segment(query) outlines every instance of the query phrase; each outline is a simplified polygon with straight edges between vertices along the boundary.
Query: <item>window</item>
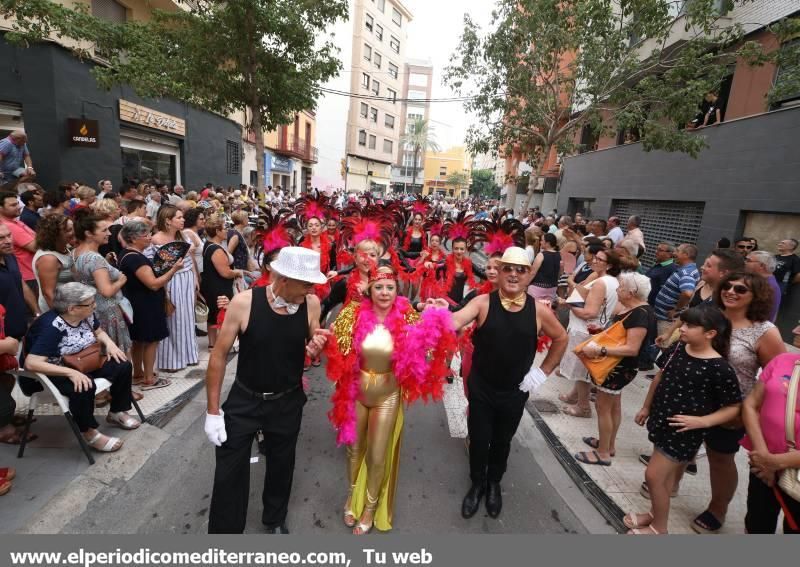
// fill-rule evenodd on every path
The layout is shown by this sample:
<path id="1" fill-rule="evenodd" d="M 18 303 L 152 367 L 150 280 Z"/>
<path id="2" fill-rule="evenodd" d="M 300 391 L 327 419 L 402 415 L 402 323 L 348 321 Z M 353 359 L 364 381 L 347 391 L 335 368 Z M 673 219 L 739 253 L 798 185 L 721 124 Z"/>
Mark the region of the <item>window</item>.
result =
<path id="1" fill-rule="evenodd" d="M 365 43 L 364 45 L 364 49 L 363 54 L 365 60 L 370 61 L 371 61 L 372 57 L 372 47 Z"/>
<path id="2" fill-rule="evenodd" d="M 443 177 L 447 175 L 447 167 L 445 166 L 440 166 L 440 171 L 439 173 L 440 177 Z"/>
<path id="3" fill-rule="evenodd" d="M 427 98 L 427 94 L 425 91 L 415 90 L 409 90 L 408 93 L 408 98 L 412 100 L 423 100 Z"/>
<path id="4" fill-rule="evenodd" d="M 383 146 L 383 152 L 386 153 L 390 153 L 390 155 L 393 151 L 393 142 L 392 140 L 384 139 Z"/>
<path id="5" fill-rule="evenodd" d="M 380 41 L 382 41 L 383 33 L 383 28 L 380 24 L 376 24 L 374 34 L 376 38 Z"/>
<path id="6" fill-rule="evenodd" d="M 786 106 L 793 106 L 797 104 L 800 99 L 800 90 L 791 87 L 797 83 L 791 77 L 800 75 L 800 64 L 792 63 L 791 53 L 795 50 L 800 49 L 800 39 L 794 39 L 781 44 L 780 51 L 788 56 L 786 61 L 778 67 L 775 77 L 772 96 L 773 100 L 772 107 L 774 109 Z"/>
<path id="7" fill-rule="evenodd" d="M 369 135 L 369 143 L 368 148 L 373 150 L 376 149 L 376 136 L 374 135 Z"/>
<path id="8" fill-rule="evenodd" d="M 417 120 L 421 120 L 425 117 L 421 114 L 409 113 L 407 116 L 407 122 L 409 123 L 409 127 L 411 127 Z"/>
<path id="9" fill-rule="evenodd" d="M 91 0 L 91 12 L 93 16 L 110 22 L 119 23 L 124 23 L 127 19 L 127 10 L 125 6 L 113 0 Z"/>
<path id="10" fill-rule="evenodd" d="M 385 125 L 387 128 L 394 129 L 395 118 L 389 114 L 385 114 Z"/>
<path id="11" fill-rule="evenodd" d="M 423 74 L 419 73 L 411 73 L 409 79 L 409 83 L 418 86 L 427 87 L 428 83 L 428 75 Z"/>
<path id="12" fill-rule="evenodd" d="M 382 57 L 379 53 L 375 52 L 373 58 L 373 62 L 378 69 L 382 68 L 381 67 L 382 61 Z"/>
<path id="13" fill-rule="evenodd" d="M 398 77 L 398 66 L 392 63 L 388 63 L 388 68 L 389 74 L 395 79 L 399 78 Z"/>
<path id="14" fill-rule="evenodd" d="M 240 151 L 240 144 L 234 141 L 226 140 L 226 169 L 228 174 L 240 174 L 240 162 L 241 158 Z"/>
<path id="15" fill-rule="evenodd" d="M 402 15 L 397 9 L 393 7 L 392 16 L 392 22 L 398 26 L 399 27 L 403 26 L 402 25 Z"/>
<path id="16" fill-rule="evenodd" d="M 366 141 L 367 137 L 366 131 L 362 130 L 360 130 L 358 134 L 358 144 L 362 146 L 366 145 Z"/>
<path id="17" fill-rule="evenodd" d="M 369 89 L 370 85 L 370 77 L 367 73 L 362 73 L 362 87 Z"/>
<path id="18" fill-rule="evenodd" d="M 370 121 L 377 123 L 378 115 L 378 109 L 376 108 L 371 108 L 370 111 Z"/>
<path id="19" fill-rule="evenodd" d="M 372 91 L 377 97 L 380 93 L 380 84 L 377 80 L 373 80 L 372 85 Z"/>
<path id="20" fill-rule="evenodd" d="M 360 115 L 363 119 L 368 117 L 368 112 L 369 106 L 365 103 L 360 103 Z"/>
<path id="21" fill-rule="evenodd" d="M 382 13 L 384 13 L 385 7 L 385 0 L 373 0 L 377 5 L 378 10 Z"/>
<path id="22" fill-rule="evenodd" d="M 390 41 L 390 46 L 391 48 L 394 52 L 399 54 L 400 48 L 400 41 L 396 38 L 393 36 L 391 36 Z"/>
<path id="23" fill-rule="evenodd" d="M 393 104 L 396 103 L 397 96 L 397 92 L 392 89 L 387 89 L 387 97 L 391 99 Z"/>

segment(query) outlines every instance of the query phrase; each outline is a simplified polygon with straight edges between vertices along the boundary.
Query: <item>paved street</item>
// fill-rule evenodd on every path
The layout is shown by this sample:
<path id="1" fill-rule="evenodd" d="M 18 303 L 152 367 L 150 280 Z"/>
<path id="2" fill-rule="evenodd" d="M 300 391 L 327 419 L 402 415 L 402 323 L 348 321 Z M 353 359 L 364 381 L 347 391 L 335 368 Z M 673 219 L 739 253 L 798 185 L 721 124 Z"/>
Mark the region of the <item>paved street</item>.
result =
<path id="1" fill-rule="evenodd" d="M 612 530 L 574 486 L 557 463 L 527 414 L 513 445 L 509 471 L 503 484 L 505 508 L 499 520 L 492 520 L 482 511 L 469 521 L 460 517 L 460 502 L 469 485 L 466 453 L 462 437 L 452 437 L 444 405 L 440 404 L 416 405 L 407 414 L 393 534 L 493 533 L 608 533 Z M 114 467 L 116 478 L 106 479 L 97 490 L 91 478 L 79 478 L 67 488 L 75 491 L 71 498 L 62 493 L 23 531 L 58 531 L 73 533 L 205 533 L 214 465 L 213 451 L 203 432 L 205 397 L 202 390 L 162 429 L 151 427 L 129 436 L 125 449 L 136 455 L 149 438 L 161 446 L 144 461 L 130 464 L 139 469 L 128 478 L 124 459 Z M 288 527 L 296 534 L 347 534 L 339 516 L 345 493 L 344 450 L 335 448 L 334 435 L 325 415 L 330 387 L 321 369 L 313 369 L 309 374 L 311 385 L 299 447 Z M 260 533 L 260 493 L 265 463 L 262 456 L 252 467 L 248 533 Z M 101 455 L 97 465 L 86 469 L 83 475 L 97 476 L 108 464 Z M 226 387 L 230 386 L 235 361 L 229 365 Z M 254 445 L 253 456 L 259 456 Z"/>

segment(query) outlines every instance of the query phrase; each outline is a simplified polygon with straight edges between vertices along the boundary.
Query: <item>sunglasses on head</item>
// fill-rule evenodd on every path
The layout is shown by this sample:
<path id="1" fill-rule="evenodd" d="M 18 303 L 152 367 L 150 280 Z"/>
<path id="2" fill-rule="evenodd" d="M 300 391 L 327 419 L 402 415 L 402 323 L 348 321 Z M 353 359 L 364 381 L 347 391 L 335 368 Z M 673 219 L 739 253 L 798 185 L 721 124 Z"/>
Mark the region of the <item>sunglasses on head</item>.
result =
<path id="1" fill-rule="evenodd" d="M 748 293 L 750 289 L 744 285 L 740 284 L 734 284 L 727 282 L 720 287 L 724 291 L 728 291 L 733 290 L 736 294 L 741 295 Z"/>
<path id="2" fill-rule="evenodd" d="M 526 274 L 529 270 L 525 266 L 515 265 L 510 265 L 506 264 L 502 266 L 502 271 L 505 273 L 510 273 L 515 272 L 520 275 Z"/>

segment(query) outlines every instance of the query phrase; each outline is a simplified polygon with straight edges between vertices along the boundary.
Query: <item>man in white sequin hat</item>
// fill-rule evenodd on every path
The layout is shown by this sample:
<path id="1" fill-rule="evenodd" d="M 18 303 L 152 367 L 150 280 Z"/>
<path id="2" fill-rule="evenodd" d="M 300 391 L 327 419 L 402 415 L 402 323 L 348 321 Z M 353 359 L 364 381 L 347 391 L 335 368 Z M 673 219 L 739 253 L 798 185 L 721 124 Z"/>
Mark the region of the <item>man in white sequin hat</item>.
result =
<path id="1" fill-rule="evenodd" d="M 286 519 L 295 463 L 295 452 L 306 396 L 302 388 L 303 363 L 306 355 L 316 357 L 322 351 L 330 332 L 319 328 L 320 304 L 313 292 L 313 284 L 325 283 L 327 277 L 320 273 L 320 253 L 301 247 L 285 247 L 270 265 L 273 277 L 271 285 L 242 292 L 231 301 L 209 362 L 206 381 L 208 404 L 205 429 L 210 441 L 216 446 L 216 469 L 210 510 L 209 533 L 244 533 L 249 496 L 250 452 L 257 430 L 263 432 L 267 464 L 262 498 L 263 504 L 262 522 L 270 534 L 288 533 Z M 220 395 L 227 355 L 237 336 L 240 344 L 235 382 L 225 403 L 220 407 Z"/>

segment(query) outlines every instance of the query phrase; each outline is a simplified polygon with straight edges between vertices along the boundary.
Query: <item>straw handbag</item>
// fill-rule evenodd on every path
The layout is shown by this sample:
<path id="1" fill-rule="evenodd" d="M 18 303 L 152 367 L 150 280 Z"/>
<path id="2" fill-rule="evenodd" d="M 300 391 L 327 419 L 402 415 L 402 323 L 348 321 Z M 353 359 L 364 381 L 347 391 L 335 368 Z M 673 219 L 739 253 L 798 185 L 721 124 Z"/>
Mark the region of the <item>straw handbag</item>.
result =
<path id="1" fill-rule="evenodd" d="M 581 352 L 584 346 L 591 342 L 594 342 L 601 347 L 612 348 L 616 348 L 627 344 L 627 331 L 623 324 L 630 314 L 630 312 L 625 318 L 615 323 L 600 333 L 591 337 L 585 341 L 576 346 L 573 351 L 580 359 L 589 372 L 593 382 L 600 387 L 604 383 L 608 376 L 624 357 L 612 355 L 607 355 L 596 358 L 589 358 Z"/>
<path id="2" fill-rule="evenodd" d="M 785 416 L 785 428 L 787 444 L 789 452 L 797 451 L 795 436 L 795 424 L 798 390 L 798 386 L 800 383 L 800 361 L 794 363 L 795 364 L 792 376 L 789 385 Z M 786 468 L 780 474 L 778 480 L 778 485 L 785 494 L 797 501 L 800 501 L 800 468 Z"/>
<path id="3" fill-rule="evenodd" d="M 195 304 L 195 315 L 197 324 L 205 324 L 208 320 L 209 312 L 209 308 L 203 300 L 198 297 Z"/>

